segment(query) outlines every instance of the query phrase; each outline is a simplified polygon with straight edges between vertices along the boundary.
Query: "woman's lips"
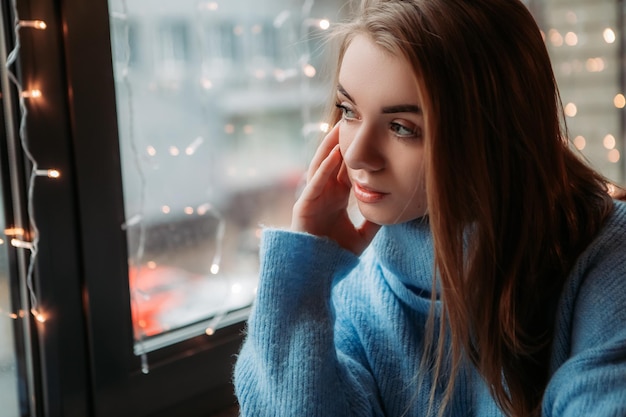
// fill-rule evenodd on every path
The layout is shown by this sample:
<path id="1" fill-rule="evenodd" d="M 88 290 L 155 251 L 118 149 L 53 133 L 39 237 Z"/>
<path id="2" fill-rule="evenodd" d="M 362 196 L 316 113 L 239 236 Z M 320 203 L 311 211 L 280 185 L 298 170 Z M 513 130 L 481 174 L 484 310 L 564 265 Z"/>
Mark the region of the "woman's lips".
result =
<path id="1" fill-rule="evenodd" d="M 384 198 L 388 193 L 379 192 L 368 188 L 356 182 L 353 184 L 354 194 L 356 199 L 362 202 L 367 203 L 374 203 L 378 202 Z"/>

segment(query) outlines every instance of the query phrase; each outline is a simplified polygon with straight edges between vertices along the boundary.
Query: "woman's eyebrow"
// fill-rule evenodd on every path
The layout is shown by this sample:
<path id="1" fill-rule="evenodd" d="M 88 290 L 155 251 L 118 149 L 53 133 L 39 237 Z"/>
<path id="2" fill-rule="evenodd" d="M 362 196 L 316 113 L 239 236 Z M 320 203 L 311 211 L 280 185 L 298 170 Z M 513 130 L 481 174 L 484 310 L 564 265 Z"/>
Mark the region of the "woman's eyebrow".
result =
<path id="1" fill-rule="evenodd" d="M 414 113 L 421 114 L 422 110 L 419 106 L 412 104 L 402 104 L 400 105 L 396 105 L 385 107 L 381 110 L 383 114 L 400 113 Z"/>
<path id="2" fill-rule="evenodd" d="M 422 110 L 420 106 L 413 104 L 401 104 L 399 105 L 387 106 L 382 108 L 381 111 L 383 114 L 402 113 L 412 113 L 421 114 Z M 355 101 L 340 83 L 337 86 L 337 91 L 351 101 L 356 105 Z"/>
<path id="3" fill-rule="evenodd" d="M 340 83 L 339 85 L 338 83 L 337 88 L 338 92 L 345 96 L 347 98 L 355 104 L 357 103 L 354 100 Z"/>

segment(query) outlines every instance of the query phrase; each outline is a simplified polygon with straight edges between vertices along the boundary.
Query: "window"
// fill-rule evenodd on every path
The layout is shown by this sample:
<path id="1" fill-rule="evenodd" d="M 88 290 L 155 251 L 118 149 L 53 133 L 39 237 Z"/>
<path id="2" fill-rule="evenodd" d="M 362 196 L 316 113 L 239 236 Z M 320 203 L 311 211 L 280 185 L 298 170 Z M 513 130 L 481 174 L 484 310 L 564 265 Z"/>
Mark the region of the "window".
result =
<path id="1" fill-rule="evenodd" d="M 126 219 L 123 226 L 128 238 L 129 277 L 138 354 L 203 333 L 212 334 L 220 327 L 244 319 L 255 294 L 258 268 L 257 254 L 261 224 L 288 226 L 293 202 L 315 140 L 321 135 L 322 111 L 329 89 L 314 67 L 323 61 L 318 52 L 313 63 L 311 30 L 324 31 L 319 25 L 326 15 L 314 16 L 312 10 L 306 11 L 300 2 L 277 0 L 270 3 L 246 2 L 176 2 L 175 13 L 170 2 L 110 1 L 113 54 L 116 58 L 115 77 Z M 154 51 L 151 65 L 131 65 L 140 58 L 148 56 Z"/>

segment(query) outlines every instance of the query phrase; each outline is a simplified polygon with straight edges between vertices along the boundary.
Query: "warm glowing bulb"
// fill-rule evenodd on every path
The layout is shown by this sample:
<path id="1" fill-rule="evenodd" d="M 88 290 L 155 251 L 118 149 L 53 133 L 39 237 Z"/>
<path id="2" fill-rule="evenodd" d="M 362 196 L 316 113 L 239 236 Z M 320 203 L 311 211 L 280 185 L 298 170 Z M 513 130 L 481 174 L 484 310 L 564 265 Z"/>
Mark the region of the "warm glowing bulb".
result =
<path id="1" fill-rule="evenodd" d="M 569 117 L 575 117 L 577 113 L 577 106 L 573 103 L 569 102 L 571 103 L 566 104 L 565 108 L 564 109 L 565 114 Z"/>
<path id="2" fill-rule="evenodd" d="M 41 91 L 37 89 L 32 89 L 34 90 L 23 91 L 20 95 L 24 98 L 39 98 L 42 96 L 42 92 Z"/>
<path id="3" fill-rule="evenodd" d="M 204 215 L 211 209 L 211 205 L 208 203 L 207 203 L 200 205 L 197 209 L 198 216 L 199 215 Z"/>
<path id="4" fill-rule="evenodd" d="M 319 23 L 319 27 L 323 30 L 327 30 L 330 26 L 330 24 L 329 20 L 325 19 L 321 19 Z"/>
<path id="5" fill-rule="evenodd" d="M 169 206 L 165 205 L 163 207 L 162 205 L 161 211 L 165 214 L 171 213 L 170 212 L 171 210 Z"/>
<path id="6" fill-rule="evenodd" d="M 213 275 L 216 275 L 219 271 L 220 268 L 218 264 L 215 263 L 211 266 L 210 271 Z"/>
<path id="7" fill-rule="evenodd" d="M 58 178 L 60 177 L 60 173 L 58 170 L 54 169 L 49 169 L 47 172 L 47 176 L 50 178 Z"/>
<path id="8" fill-rule="evenodd" d="M 324 122 L 320 124 L 320 131 L 325 133 L 329 131 L 330 127 L 330 125 L 329 124 Z"/>
<path id="9" fill-rule="evenodd" d="M 599 72 L 603 71 L 605 67 L 605 63 L 603 59 L 601 58 L 588 58 L 586 62 L 586 67 L 589 72 Z"/>
<path id="10" fill-rule="evenodd" d="M 10 236 L 20 236 L 24 235 L 24 229 L 22 228 L 8 228 L 4 230 L 5 235 Z"/>
<path id="11" fill-rule="evenodd" d="M 568 32 L 565 36 L 565 43 L 570 46 L 574 46 L 577 45 L 578 41 L 578 36 L 573 32 Z"/>
<path id="12" fill-rule="evenodd" d="M 307 64 L 304 68 L 303 70 L 305 75 L 310 78 L 313 78 L 316 74 L 316 68 L 309 64 Z"/>
<path id="13" fill-rule="evenodd" d="M 620 152 L 616 149 L 612 149 L 608 152 L 607 157 L 610 163 L 615 163 L 619 162 L 620 158 Z"/>
<path id="14" fill-rule="evenodd" d="M 149 156 L 155 156 L 157 152 L 155 148 L 153 146 L 149 146 L 146 148 L 146 152 L 147 152 Z"/>
<path id="15" fill-rule="evenodd" d="M 210 336 L 214 335 L 215 331 L 215 329 L 214 329 L 210 327 L 206 329 L 205 332 L 208 336 Z"/>
<path id="16" fill-rule="evenodd" d="M 605 136 L 603 140 L 603 144 L 606 149 L 614 149 L 616 145 L 616 140 L 614 136 L 610 134 L 609 134 Z"/>
<path id="17" fill-rule="evenodd" d="M 13 238 L 10 242 L 11 242 L 11 245 L 17 248 L 30 249 L 34 248 L 33 247 L 33 244 L 30 242 L 28 242 Z"/>
<path id="18" fill-rule="evenodd" d="M 563 43 L 563 38 L 561 34 L 556 30 L 555 29 L 551 29 L 548 31 L 548 35 L 551 42 L 554 46 L 561 46 Z"/>
<path id="19" fill-rule="evenodd" d="M 606 28 L 603 32 L 603 35 L 605 42 L 611 44 L 615 42 L 616 38 L 615 32 L 610 28 Z"/>
<path id="20" fill-rule="evenodd" d="M 579 135 L 575 137 L 573 142 L 574 142 L 575 147 L 579 150 L 583 150 L 586 146 L 586 140 L 584 137 Z"/>
<path id="21" fill-rule="evenodd" d="M 19 26 L 22 27 L 28 27 L 40 30 L 43 30 L 47 28 L 47 24 L 43 21 L 39 20 L 22 20 L 20 21 L 19 22 Z"/>
<path id="22" fill-rule="evenodd" d="M 614 103 L 615 107 L 620 108 L 620 109 L 626 107 L 626 98 L 623 94 L 619 93 L 614 98 Z"/>

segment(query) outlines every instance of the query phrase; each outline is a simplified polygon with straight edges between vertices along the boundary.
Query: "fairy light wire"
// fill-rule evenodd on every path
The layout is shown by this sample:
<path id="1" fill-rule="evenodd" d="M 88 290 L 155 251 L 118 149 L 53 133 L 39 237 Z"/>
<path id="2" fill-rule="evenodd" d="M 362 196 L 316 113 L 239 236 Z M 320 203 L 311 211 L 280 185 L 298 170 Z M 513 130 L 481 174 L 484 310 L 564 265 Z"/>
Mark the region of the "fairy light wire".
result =
<path id="1" fill-rule="evenodd" d="M 35 180 L 39 172 L 37 161 L 30 152 L 26 130 L 26 122 L 28 113 L 25 98 L 30 97 L 34 98 L 42 96 L 38 89 L 36 94 L 25 94 L 21 84 L 10 68 L 18 58 L 21 46 L 20 39 L 20 28 L 45 29 L 46 25 L 41 21 L 20 21 L 16 1 L 12 0 L 11 5 L 11 10 L 14 20 L 14 30 L 13 49 L 7 54 L 4 41 L 0 47 L 2 58 L 2 88 L 6 95 L 4 102 L 4 109 L 6 122 L 5 127 L 7 135 L 7 147 L 9 151 L 9 166 L 12 174 L 10 178 L 11 182 L 14 225 L 11 229 L 7 229 L 5 233 L 12 232 L 11 244 L 18 249 L 28 249 L 30 253 L 30 260 L 26 260 L 25 251 L 17 250 L 21 303 L 21 307 L 18 314 L 13 313 L 9 316 L 14 319 L 22 318 L 22 324 L 24 332 L 24 349 L 26 353 L 24 359 L 29 408 L 32 414 L 38 414 L 38 406 L 35 396 L 34 346 L 30 337 L 31 331 L 31 324 L 25 309 L 29 309 L 31 313 L 39 323 L 45 322 L 45 317 L 39 310 L 39 304 L 34 287 L 33 278 L 38 251 L 39 237 L 39 231 L 35 220 L 33 203 Z M 17 135 L 22 152 L 30 162 L 31 168 L 30 176 L 28 180 L 27 201 L 27 213 L 29 217 L 30 233 L 24 233 L 24 226 L 25 222 L 22 217 L 23 198 L 18 178 L 21 174 L 17 162 L 19 158 L 18 151 L 15 141 L 16 134 L 13 123 L 14 118 L 12 109 L 13 105 L 10 89 L 11 82 L 17 88 L 19 100 L 19 115 L 20 121 Z M 4 34 L 4 15 L 0 9 L 0 28 Z M 30 242 L 22 240 L 25 236 L 31 239 Z"/>
<path id="2" fill-rule="evenodd" d="M 28 142 L 27 125 L 28 110 L 25 98 L 41 96 L 41 92 L 37 90 L 38 94 L 32 95 L 23 94 L 24 88 L 10 68 L 16 62 L 21 48 L 20 37 L 20 28 L 25 27 L 42 29 L 46 27 L 43 21 L 21 21 L 18 14 L 16 0 L 12 0 L 14 19 L 14 47 L 7 57 L 5 64 L 8 78 L 17 87 L 20 113 L 20 121 L 18 135 L 22 151 L 31 165 L 31 169 L 28 181 L 27 196 L 27 212 L 30 225 L 29 244 L 13 245 L 17 247 L 29 249 L 30 257 L 26 274 L 26 282 L 30 300 L 30 311 L 38 321 L 42 322 L 46 320 L 39 310 L 39 302 L 34 287 L 33 276 L 38 253 L 40 236 L 39 229 L 35 218 L 34 201 L 35 183 L 40 171 L 37 160 L 31 153 Z"/>

